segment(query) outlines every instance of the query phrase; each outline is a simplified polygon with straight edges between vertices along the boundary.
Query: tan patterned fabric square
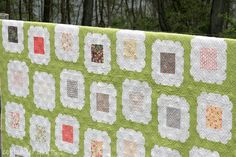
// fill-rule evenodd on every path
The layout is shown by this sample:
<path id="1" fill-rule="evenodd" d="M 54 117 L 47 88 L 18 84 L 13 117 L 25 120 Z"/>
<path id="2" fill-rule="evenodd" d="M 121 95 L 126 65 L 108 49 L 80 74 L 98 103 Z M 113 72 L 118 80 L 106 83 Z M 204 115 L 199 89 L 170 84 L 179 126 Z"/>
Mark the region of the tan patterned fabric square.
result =
<path id="1" fill-rule="evenodd" d="M 131 92 L 129 95 L 130 104 L 131 110 L 132 111 L 142 112 L 144 109 L 144 100 L 143 102 L 144 98 L 144 95 L 142 93 L 138 92 Z"/>
<path id="2" fill-rule="evenodd" d="M 216 107 L 213 105 L 209 105 L 208 107 L 207 105 L 206 112 L 206 124 L 207 128 L 216 129 L 221 129 L 222 127 L 222 118 L 223 112 L 221 108 L 220 107 Z"/>
<path id="3" fill-rule="evenodd" d="M 102 141 L 98 141 L 92 140 L 91 143 L 91 155 L 92 153 L 91 157 L 103 157 L 103 142 Z"/>
<path id="4" fill-rule="evenodd" d="M 104 58 L 103 49 L 103 45 L 96 44 L 92 44 L 91 47 L 91 54 L 92 58 L 91 56 L 91 61 L 97 63 L 104 63 Z"/>
<path id="5" fill-rule="evenodd" d="M 109 111 L 109 95 L 108 94 L 98 93 L 96 94 L 97 104 L 97 111 L 106 112 L 108 113 Z"/>
<path id="6" fill-rule="evenodd" d="M 124 157 L 137 157 L 137 144 L 135 142 L 127 140 L 124 140 Z"/>
<path id="7" fill-rule="evenodd" d="M 124 56 L 131 59 L 135 59 L 137 58 L 136 45 L 137 47 L 136 42 L 134 39 L 127 39 L 125 40 L 124 41 Z"/>
<path id="8" fill-rule="evenodd" d="M 13 75 L 13 82 L 14 86 L 19 87 L 23 87 L 23 72 L 21 71 L 15 71 Z"/>
<path id="9" fill-rule="evenodd" d="M 72 42 L 73 38 L 71 33 L 63 32 L 61 38 L 62 49 L 66 52 L 71 52 L 72 50 L 73 44 L 73 40 Z"/>
<path id="10" fill-rule="evenodd" d="M 173 53 L 165 53 L 164 52 L 160 53 L 161 64 L 160 67 L 161 73 L 164 73 L 175 74 L 175 54 Z"/>
<path id="11" fill-rule="evenodd" d="M 46 129 L 46 128 L 42 126 L 38 125 L 36 125 L 36 137 L 35 138 L 37 142 L 41 143 L 45 143 L 47 141 L 46 132 L 47 134 Z"/>

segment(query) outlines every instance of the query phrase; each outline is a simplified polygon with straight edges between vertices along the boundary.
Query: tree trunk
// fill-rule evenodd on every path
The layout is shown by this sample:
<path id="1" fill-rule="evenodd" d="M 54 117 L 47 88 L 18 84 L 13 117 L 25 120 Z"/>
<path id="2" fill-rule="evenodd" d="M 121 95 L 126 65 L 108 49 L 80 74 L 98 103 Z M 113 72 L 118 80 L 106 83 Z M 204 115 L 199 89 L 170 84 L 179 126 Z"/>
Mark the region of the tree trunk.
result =
<path id="1" fill-rule="evenodd" d="M 66 23 L 66 19 L 65 8 L 65 0 L 61 0 L 61 23 L 64 23 L 62 24 Z"/>
<path id="2" fill-rule="evenodd" d="M 31 21 L 33 16 L 32 17 L 33 13 L 33 6 L 32 8 L 33 4 L 33 0 L 29 0 L 28 3 L 28 15 L 29 21 Z"/>
<path id="3" fill-rule="evenodd" d="M 159 21 L 160 27 L 162 31 L 170 31 L 170 27 L 167 20 L 165 12 L 165 10 L 164 6 L 165 0 L 152 0 L 154 1 L 154 5 L 152 6 L 157 6 L 158 19 Z"/>
<path id="4" fill-rule="evenodd" d="M 226 5 L 224 4 L 226 3 L 225 0 L 213 0 L 212 5 L 210 19 L 209 34 L 212 35 L 217 35 L 221 32 L 223 31 L 224 18 L 225 8 Z"/>
<path id="5" fill-rule="evenodd" d="M 71 24 L 70 10 L 70 0 L 66 0 L 66 5 L 67 15 L 68 23 Z"/>
<path id="6" fill-rule="evenodd" d="M 82 25 L 92 26 L 90 25 L 92 25 L 93 13 L 93 0 L 84 0 L 83 8 L 83 12 Z"/>
<path id="7" fill-rule="evenodd" d="M 99 2 L 99 6 L 100 18 L 99 26 L 101 27 L 105 27 L 105 23 L 103 18 L 104 14 L 103 15 L 104 7 L 104 0 L 100 0 Z"/>
<path id="8" fill-rule="evenodd" d="M 44 0 L 44 12 L 43 21 L 45 22 L 49 22 L 50 18 L 50 11 L 51 1 L 49 0 Z"/>
<path id="9" fill-rule="evenodd" d="M 11 18 L 11 10 L 10 6 L 11 6 L 10 0 L 6 0 L 6 9 L 5 11 L 8 15 L 9 13 L 9 18 Z"/>
<path id="10" fill-rule="evenodd" d="M 21 5 L 21 0 L 19 0 L 19 19 L 22 20 L 22 11 L 21 7 L 22 3 Z"/>

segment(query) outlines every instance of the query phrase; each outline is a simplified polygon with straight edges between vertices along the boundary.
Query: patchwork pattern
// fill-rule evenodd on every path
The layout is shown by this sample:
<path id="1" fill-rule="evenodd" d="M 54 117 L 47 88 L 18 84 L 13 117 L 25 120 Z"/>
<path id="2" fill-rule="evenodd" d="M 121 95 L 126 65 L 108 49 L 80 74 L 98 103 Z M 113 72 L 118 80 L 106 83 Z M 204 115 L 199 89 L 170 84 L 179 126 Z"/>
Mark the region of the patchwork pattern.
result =
<path id="1" fill-rule="evenodd" d="M 44 47 L 44 38 L 42 37 L 34 37 L 34 54 L 43 54 L 41 55 L 45 54 Z"/>
<path id="2" fill-rule="evenodd" d="M 92 44 L 91 47 L 91 61 L 97 63 L 103 63 L 104 61 L 103 46 L 104 45 Z"/>
<path id="3" fill-rule="evenodd" d="M 55 52 L 58 59 L 61 60 L 68 62 L 72 62 L 76 63 L 79 58 L 79 36 L 78 38 L 79 31 L 79 27 L 70 25 L 59 24 L 55 26 L 55 34 L 54 38 L 55 44 Z"/>
<path id="4" fill-rule="evenodd" d="M 169 127 L 180 129 L 181 121 L 181 110 L 179 109 L 174 108 L 170 107 L 167 107 L 167 111 L 166 109 L 167 114 L 166 116 L 167 118 L 166 125 Z"/>
<path id="5" fill-rule="evenodd" d="M 8 68 L 7 72 L 8 80 L 8 89 L 11 94 L 12 95 L 13 95 L 26 98 L 28 96 L 29 92 L 29 78 L 28 74 L 29 70 L 28 67 L 25 62 L 21 62 L 16 60 L 10 60 L 7 66 Z"/>
<path id="6" fill-rule="evenodd" d="M 143 136 L 141 132 L 137 132 L 131 129 L 127 129 L 121 128 L 117 131 L 116 138 L 117 136 L 117 143 L 116 147 L 117 151 L 117 157 L 141 157 L 145 156 L 145 146 L 144 148 L 145 141 Z"/>
<path id="7" fill-rule="evenodd" d="M 154 81 L 158 84 L 170 86 L 174 86 L 178 87 L 182 84 L 184 77 L 183 79 L 184 65 L 184 49 L 182 45 L 179 41 L 165 40 L 157 40 L 153 43 L 152 48 L 152 65 L 151 63 L 152 69 L 152 77 Z"/>
<path id="8" fill-rule="evenodd" d="M 210 106 L 207 106 L 206 111 L 206 122 L 207 120 L 206 124 L 207 128 L 217 129 L 221 129 L 222 127 L 222 116 L 223 112 L 221 108 L 219 107 L 214 107 L 214 105 Z"/>
<path id="9" fill-rule="evenodd" d="M 200 68 L 208 70 L 217 70 L 217 53 L 216 49 L 212 48 L 204 48 L 200 49 Z"/>
<path id="10" fill-rule="evenodd" d="M 13 137 L 16 138 L 23 139 L 23 138 L 25 135 L 25 110 L 22 105 L 23 104 L 19 104 L 12 102 L 7 102 L 6 106 L 5 107 L 5 119 L 6 119 L 5 123 L 6 131 L 8 135 Z"/>
<path id="11" fill-rule="evenodd" d="M 132 120 L 130 121 L 146 124 L 148 124 L 151 119 L 152 119 L 151 110 L 151 98 L 152 90 L 148 84 L 147 82 L 142 82 L 135 80 L 130 80 L 126 79 L 123 83 L 122 88 L 122 112 L 124 116 L 127 120 Z"/>
<path id="12" fill-rule="evenodd" d="M 107 123 L 111 125 L 112 124 L 116 121 L 116 99 L 117 93 L 115 88 L 113 84 L 111 84 L 100 82 L 93 82 L 90 87 L 90 114 L 93 120 L 98 122 Z"/>
<path id="13" fill-rule="evenodd" d="M 175 74 L 175 54 L 169 53 L 160 53 L 160 58 L 161 66 L 160 64 L 161 68 L 161 73 L 164 73 Z"/>
<path id="14" fill-rule="evenodd" d="M 191 53 L 190 57 L 191 63 L 191 67 L 190 72 L 193 77 L 194 80 L 198 82 L 200 81 L 213 84 L 213 83 L 222 84 L 223 82 L 226 78 L 227 56 L 226 49 L 227 51 L 227 45 L 224 39 L 217 38 L 203 37 L 194 37 L 191 41 Z"/>
<path id="15" fill-rule="evenodd" d="M 22 21 L 6 20 L 2 20 L 2 44 L 6 52 L 13 53 L 22 53 L 22 52 L 24 49 L 24 32 L 23 28 L 24 22 Z"/>
<path id="16" fill-rule="evenodd" d="M 158 130 L 162 138 L 166 138 L 177 141 L 184 142 L 189 138 L 190 117 L 189 112 L 189 105 L 185 99 L 181 97 L 169 95 L 169 96 L 163 94 L 158 98 L 157 102 L 158 106 Z"/>
<path id="17" fill-rule="evenodd" d="M 125 39 L 124 42 L 124 56 L 131 59 L 135 59 L 137 58 L 137 54 L 136 49 L 137 45 L 136 40 L 132 39 Z"/>
<path id="18" fill-rule="evenodd" d="M 106 131 L 102 131 L 94 129 L 88 128 L 85 133 L 84 136 L 84 156 L 87 157 L 110 157 L 111 155 L 111 140 Z"/>
<path id="19" fill-rule="evenodd" d="M 146 65 L 145 61 L 146 55 L 146 48 L 144 43 L 145 39 L 145 33 L 141 31 L 135 31 L 123 30 L 119 30 L 116 34 L 116 48 L 117 60 L 116 58 L 117 63 L 122 70 L 134 71 L 141 72 L 145 66 Z"/>
<path id="20" fill-rule="evenodd" d="M 56 137 L 56 145 L 59 150 L 70 154 L 77 154 L 79 150 L 79 131 L 80 125 L 76 118 L 71 116 L 59 114 L 56 119 L 55 135 Z"/>
<path id="21" fill-rule="evenodd" d="M 83 107 L 84 106 L 85 92 L 84 77 L 80 71 L 69 70 L 64 68 L 60 75 L 60 99 L 64 107 L 72 108 L 73 109 L 77 109 L 81 110 Z"/>
<path id="22" fill-rule="evenodd" d="M 233 109 L 235 97 L 233 84 L 236 72 L 232 70 L 234 57 L 234 50 L 232 45 L 236 45 L 234 40 L 194 36 L 172 35 L 160 33 L 99 28 L 90 28 L 82 26 L 77 26 L 57 24 L 45 24 L 15 21 L 11 20 L 2 20 L 0 23 L 2 40 L 0 46 L 1 51 L 0 64 L 0 72 L 1 76 L 3 121 L 2 134 L 3 138 L 2 142 L 3 156 L 25 157 L 32 156 L 60 156 L 109 157 L 113 156 L 124 157 L 143 157 L 148 156 L 157 157 L 178 157 L 185 156 L 196 157 L 202 156 L 207 157 L 229 157 L 233 155 L 235 142 L 233 132 L 234 116 L 235 110 Z M 203 93 L 198 96 L 201 91 L 213 91 L 217 88 L 217 93 Z M 192 77 L 187 76 L 189 68 Z M 188 111 L 190 102 L 192 111 Z M 83 58 L 79 58 L 81 52 Z M 219 93 L 227 93 L 227 96 Z M 121 127 L 130 127 L 126 129 Z"/>
<path id="23" fill-rule="evenodd" d="M 230 101 L 228 97 L 229 96 L 212 93 L 202 93 L 197 99 L 198 106 L 197 107 L 197 131 L 199 134 L 201 138 L 216 142 L 220 142 L 224 144 L 228 143 L 229 141 L 232 137 L 231 128 L 232 130 L 232 113 L 231 111 L 233 106 L 231 101 Z"/>
<path id="24" fill-rule="evenodd" d="M 29 130 L 30 134 L 30 143 L 33 150 L 41 154 L 48 154 L 50 150 L 50 146 L 51 132 L 50 133 L 51 124 L 48 119 L 42 116 L 34 115 L 34 113 L 30 119 L 30 126 Z"/>
<path id="25" fill-rule="evenodd" d="M 13 26 L 8 26 L 8 40 L 9 42 L 18 43 L 18 34 L 17 27 Z"/>
<path id="26" fill-rule="evenodd" d="M 111 69 L 110 60 L 111 62 L 111 55 L 110 44 L 111 46 L 110 40 L 106 34 L 88 33 L 85 38 L 84 41 L 85 45 L 84 46 L 84 50 L 85 54 L 84 56 L 85 62 L 84 60 L 85 68 L 86 66 L 88 72 L 92 73 L 101 74 L 107 75 L 108 73 Z"/>

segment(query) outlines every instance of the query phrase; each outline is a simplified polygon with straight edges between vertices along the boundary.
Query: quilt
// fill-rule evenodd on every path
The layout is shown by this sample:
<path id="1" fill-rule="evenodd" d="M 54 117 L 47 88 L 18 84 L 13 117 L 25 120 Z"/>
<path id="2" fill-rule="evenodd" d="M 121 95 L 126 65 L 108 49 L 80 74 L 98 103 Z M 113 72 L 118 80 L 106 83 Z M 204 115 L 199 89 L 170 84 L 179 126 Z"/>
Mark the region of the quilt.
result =
<path id="1" fill-rule="evenodd" d="M 236 40 L 210 37 L 132 30 L 126 30 L 57 24 L 8 20 L 0 20 L 0 70 L 2 101 L 2 150 L 3 156 L 17 157 L 44 156 L 56 157 L 63 156 L 96 157 L 209 157 L 236 157 Z"/>

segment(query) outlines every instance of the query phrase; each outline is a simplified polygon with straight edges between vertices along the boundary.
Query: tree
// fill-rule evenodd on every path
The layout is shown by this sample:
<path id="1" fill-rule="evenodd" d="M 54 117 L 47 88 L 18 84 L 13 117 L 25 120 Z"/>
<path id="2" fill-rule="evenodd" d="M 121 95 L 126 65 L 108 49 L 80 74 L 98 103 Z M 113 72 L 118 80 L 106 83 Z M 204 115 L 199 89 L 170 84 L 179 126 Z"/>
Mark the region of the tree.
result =
<path id="1" fill-rule="evenodd" d="M 43 21 L 45 22 L 49 22 L 50 20 L 50 12 L 51 4 L 51 0 L 44 0 L 44 12 Z"/>
<path id="2" fill-rule="evenodd" d="M 216 35 L 223 31 L 224 17 L 225 12 L 226 10 L 225 5 L 226 7 L 226 1 L 229 1 L 227 0 L 213 0 L 212 5 L 210 17 L 209 34 L 212 35 Z"/>
<path id="3" fill-rule="evenodd" d="M 83 12 L 82 25 L 90 26 L 92 25 L 93 15 L 93 0 L 84 0 L 83 8 Z"/>

